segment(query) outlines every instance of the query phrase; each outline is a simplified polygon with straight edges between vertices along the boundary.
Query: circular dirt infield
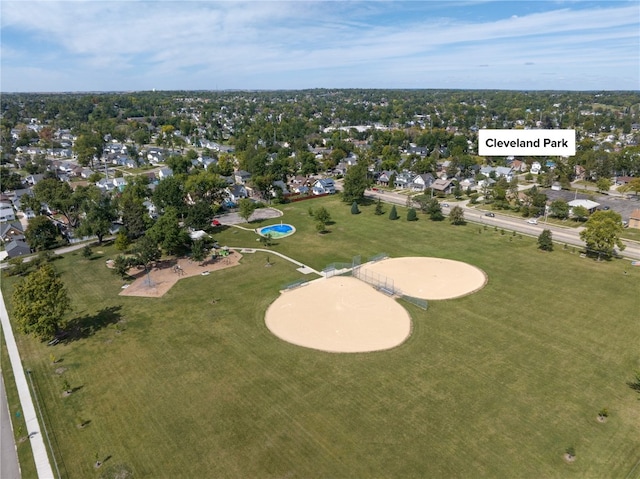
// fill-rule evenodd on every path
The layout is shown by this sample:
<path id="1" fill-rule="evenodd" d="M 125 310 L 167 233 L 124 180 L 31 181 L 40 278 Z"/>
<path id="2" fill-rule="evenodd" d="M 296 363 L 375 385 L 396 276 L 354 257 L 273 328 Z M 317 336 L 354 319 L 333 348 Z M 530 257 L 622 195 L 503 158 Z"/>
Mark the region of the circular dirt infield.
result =
<path id="1" fill-rule="evenodd" d="M 361 265 L 361 275 L 366 274 L 372 278 L 379 278 L 383 281 L 386 276 L 387 281 L 392 281 L 395 288 L 400 290 L 406 295 L 429 300 L 439 300 L 460 297 L 474 292 L 482 288 L 486 284 L 487 278 L 484 272 L 478 268 L 463 262 L 446 259 L 427 257 L 402 257 L 400 258 L 390 258 L 374 263 Z"/>
<path id="2" fill-rule="evenodd" d="M 350 277 L 335 277 L 314 281 L 290 291 L 282 293 L 267 310 L 265 321 L 268 328 L 274 335 L 288 342 L 309 348 L 332 352 L 366 352 L 390 349 L 402 343 L 409 337 L 411 330 L 411 320 L 407 311 L 393 299 L 377 291 L 372 287 L 357 279 Z"/>

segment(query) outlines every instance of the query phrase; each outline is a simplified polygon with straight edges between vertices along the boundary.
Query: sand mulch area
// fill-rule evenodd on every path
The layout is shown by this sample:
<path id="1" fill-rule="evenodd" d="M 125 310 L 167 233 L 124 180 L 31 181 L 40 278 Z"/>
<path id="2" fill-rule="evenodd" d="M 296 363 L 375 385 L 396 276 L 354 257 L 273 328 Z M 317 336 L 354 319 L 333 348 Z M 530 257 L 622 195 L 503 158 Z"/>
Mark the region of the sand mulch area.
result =
<path id="1" fill-rule="evenodd" d="M 429 300 L 436 300 L 449 299 L 464 296 L 479 290 L 487 283 L 487 275 L 480 269 L 467 263 L 447 259 L 428 257 L 402 257 L 400 258 L 390 258 L 373 263 L 362 265 L 360 270 L 368 272 L 371 276 L 382 275 L 392 280 L 395 287 L 399 289 L 406 295 Z"/>
<path id="2" fill-rule="evenodd" d="M 149 286 L 146 273 L 143 270 L 135 269 L 130 270 L 130 275 L 136 278 L 134 282 L 120 292 L 120 295 L 127 296 L 160 297 L 163 295 L 180 279 L 214 272 L 218 270 L 235 266 L 239 264 L 242 255 L 237 251 L 229 250 L 229 256 L 222 258 L 218 258 L 215 260 L 208 259 L 201 264 L 196 262 L 192 262 L 187 258 L 182 258 L 175 260 L 169 260 L 157 262 L 150 273 L 151 285 Z M 177 270 L 176 266 L 179 266 L 181 270 Z"/>
<path id="3" fill-rule="evenodd" d="M 333 277 L 327 279 L 323 278 L 306 284 L 293 290 L 284 292 L 271 304 L 266 313 L 265 321 L 268 328 L 274 335 L 288 342 L 309 348 L 332 352 L 366 352 L 390 349 L 403 343 L 411 334 L 411 319 L 407 311 L 391 297 L 377 291 L 372 287 L 354 277 Z"/>

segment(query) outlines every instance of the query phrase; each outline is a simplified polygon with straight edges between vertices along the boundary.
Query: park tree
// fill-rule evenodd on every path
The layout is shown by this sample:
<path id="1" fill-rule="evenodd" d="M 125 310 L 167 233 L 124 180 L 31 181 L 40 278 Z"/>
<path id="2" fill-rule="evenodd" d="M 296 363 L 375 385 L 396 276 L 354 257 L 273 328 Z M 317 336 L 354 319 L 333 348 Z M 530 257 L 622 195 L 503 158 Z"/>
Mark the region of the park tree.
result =
<path id="1" fill-rule="evenodd" d="M 185 197 L 185 190 L 183 182 L 177 176 L 171 176 L 159 182 L 153 193 L 152 198 L 154 204 L 161 211 L 171 207 L 175 208 L 179 213 L 184 213 L 186 208 Z"/>
<path id="2" fill-rule="evenodd" d="M 453 225 L 465 225 L 464 210 L 459 206 L 454 206 L 451 210 L 449 216 L 450 223 Z"/>
<path id="3" fill-rule="evenodd" d="M 571 209 L 571 212 L 574 218 L 578 221 L 584 221 L 588 218 L 589 214 L 589 210 L 586 207 L 582 206 L 576 206 Z"/>
<path id="4" fill-rule="evenodd" d="M 142 200 L 129 195 L 125 195 L 118 200 L 118 205 L 121 215 L 123 226 L 129 239 L 135 239 L 143 235 L 151 221 L 147 209 L 143 204 Z"/>
<path id="5" fill-rule="evenodd" d="M 148 274 L 152 263 L 161 257 L 161 252 L 158 246 L 158 242 L 150 235 L 146 235 L 139 238 L 133 247 L 132 251 L 134 255 L 136 264 L 143 266 Z"/>
<path id="6" fill-rule="evenodd" d="M 125 229 L 121 228 L 118 232 L 114 244 L 117 250 L 122 251 L 127 251 L 131 243 Z"/>
<path id="7" fill-rule="evenodd" d="M 71 309 L 71 305 L 65 285 L 49 263 L 45 263 L 15 286 L 12 298 L 14 309 L 14 316 L 20 329 L 23 333 L 33 335 L 43 340 L 53 338 L 58 331 L 63 327 L 63 320 L 65 316 Z"/>
<path id="8" fill-rule="evenodd" d="M 561 199 L 557 199 L 552 202 L 550 206 L 550 210 L 552 215 L 560 219 L 566 219 L 569 214 L 569 205 L 565 200 Z"/>
<path id="9" fill-rule="evenodd" d="M 239 208 L 239 215 L 247 222 L 257 207 L 257 204 L 253 201 L 247 198 L 244 198 L 239 200 L 238 204 Z"/>
<path id="10" fill-rule="evenodd" d="M 351 206 L 351 214 L 355 215 L 360 214 L 360 212 L 357 201 L 353 201 L 352 205 Z"/>
<path id="11" fill-rule="evenodd" d="M 346 173 L 343 181 L 342 198 L 344 202 L 351 203 L 354 201 L 361 201 L 364 197 L 364 193 L 370 183 L 367 174 L 367 166 L 365 162 L 361 161 L 349 168 Z"/>
<path id="12" fill-rule="evenodd" d="M 612 184 L 611 180 L 608 178 L 604 177 L 597 179 L 596 186 L 599 192 L 608 192 Z"/>
<path id="13" fill-rule="evenodd" d="M 621 215 L 611 210 L 607 211 L 597 211 L 592 214 L 585 224 L 584 230 L 580 232 L 580 238 L 585 242 L 587 250 L 599 255 L 612 256 L 615 246 L 622 250 L 626 247 L 619 237 L 623 231 L 622 220 Z"/>
<path id="14" fill-rule="evenodd" d="M 74 228 L 78 225 L 81 212 L 82 205 L 92 190 L 96 188 L 95 186 L 83 187 L 79 187 L 74 191 L 67 182 L 62 182 L 53 178 L 48 178 L 42 180 L 35 185 L 33 189 L 36 200 L 42 203 L 46 203 L 52 210 L 56 210 L 65 217 L 70 227 Z"/>
<path id="15" fill-rule="evenodd" d="M 396 220 L 399 218 L 396 207 L 395 205 L 392 205 L 389 215 L 389 219 L 392 220 Z"/>
<path id="16" fill-rule="evenodd" d="M 111 230 L 113 221 L 117 220 L 117 212 L 114 204 L 109 196 L 103 195 L 98 193 L 99 197 L 90 199 L 84 203 L 83 208 L 85 211 L 85 216 L 77 229 L 79 236 L 88 236 L 95 235 L 98 240 L 98 245 L 102 244 L 103 239 Z"/>
<path id="17" fill-rule="evenodd" d="M 378 198 L 376 202 L 375 213 L 375 215 L 383 215 L 384 213 L 383 207 L 380 198 Z"/>
<path id="18" fill-rule="evenodd" d="M 440 221 L 444 219 L 441 206 L 437 199 L 433 198 L 429 199 L 420 199 L 420 206 L 422 211 L 429 215 L 430 219 L 434 221 Z"/>
<path id="19" fill-rule="evenodd" d="M 417 214 L 415 208 L 412 207 L 408 209 L 407 214 L 407 221 L 417 221 Z"/>
<path id="20" fill-rule="evenodd" d="M 43 215 L 39 215 L 29 221 L 28 226 L 25 232 L 25 238 L 30 246 L 37 251 L 47 250 L 54 247 L 58 241 L 58 230 L 49 218 Z"/>
<path id="21" fill-rule="evenodd" d="M 191 246 L 191 259 L 196 262 L 201 263 L 205 259 L 206 255 L 206 249 L 205 244 L 203 240 L 200 239 L 193 242 Z"/>
<path id="22" fill-rule="evenodd" d="M 175 254 L 181 251 L 185 246 L 189 244 L 190 239 L 188 233 L 180 227 L 178 213 L 174 207 L 168 207 L 165 212 L 147 232 L 146 235 L 154 239 L 156 243 L 161 245 L 163 250 L 168 254 Z"/>
<path id="23" fill-rule="evenodd" d="M 327 209 L 323 205 L 314 212 L 314 216 L 316 220 L 316 228 L 319 232 L 323 232 L 327 231 L 326 226 L 331 222 L 331 218 L 330 214 Z"/>
<path id="24" fill-rule="evenodd" d="M 199 201 L 193 204 L 192 204 L 187 207 L 187 214 L 185 218 L 185 225 L 195 229 L 204 229 L 210 225 L 214 212 L 210 203 L 206 201 Z"/>
<path id="25" fill-rule="evenodd" d="M 640 191 L 640 177 L 636 178 L 634 178 L 626 184 L 622 186 L 617 190 L 623 192 L 628 192 L 632 191 L 635 192 L 635 195 L 638 196 Z"/>
<path id="26" fill-rule="evenodd" d="M 548 229 L 544 229 L 538 237 L 538 248 L 544 251 L 553 251 L 552 231 Z"/>

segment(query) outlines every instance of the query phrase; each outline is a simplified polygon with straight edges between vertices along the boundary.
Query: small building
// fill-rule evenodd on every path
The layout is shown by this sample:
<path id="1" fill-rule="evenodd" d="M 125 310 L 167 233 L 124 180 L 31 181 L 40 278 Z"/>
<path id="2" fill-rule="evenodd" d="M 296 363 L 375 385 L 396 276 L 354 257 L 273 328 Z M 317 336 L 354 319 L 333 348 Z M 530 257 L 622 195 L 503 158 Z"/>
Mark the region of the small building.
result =
<path id="1" fill-rule="evenodd" d="M 14 240 L 24 240 L 24 230 L 21 223 L 16 221 L 17 222 L 0 223 L 0 240 L 5 243 L 8 243 Z"/>
<path id="2" fill-rule="evenodd" d="M 582 206 L 588 210 L 590 214 L 594 212 L 601 205 L 598 203 L 590 200 L 584 199 L 574 199 L 576 200 L 569 201 L 568 204 L 571 209 L 578 206 Z"/>

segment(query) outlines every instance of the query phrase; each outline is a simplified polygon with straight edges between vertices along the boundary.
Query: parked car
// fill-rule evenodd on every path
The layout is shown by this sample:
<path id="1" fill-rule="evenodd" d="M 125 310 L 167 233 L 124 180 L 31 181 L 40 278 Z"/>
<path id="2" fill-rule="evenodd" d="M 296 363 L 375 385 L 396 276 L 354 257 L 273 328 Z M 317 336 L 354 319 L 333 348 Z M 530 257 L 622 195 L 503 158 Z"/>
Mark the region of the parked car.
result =
<path id="1" fill-rule="evenodd" d="M 485 216 L 490 217 L 495 217 L 495 214 L 491 212 L 487 212 L 486 214 L 485 212 Z"/>
<path id="2" fill-rule="evenodd" d="M 444 207 L 448 208 L 449 206 L 449 204 L 447 203 L 442 203 L 441 206 Z"/>
<path id="3" fill-rule="evenodd" d="M 527 223 L 536 225 L 537 223 L 537 219 L 533 218 L 531 218 L 527 220 Z"/>

